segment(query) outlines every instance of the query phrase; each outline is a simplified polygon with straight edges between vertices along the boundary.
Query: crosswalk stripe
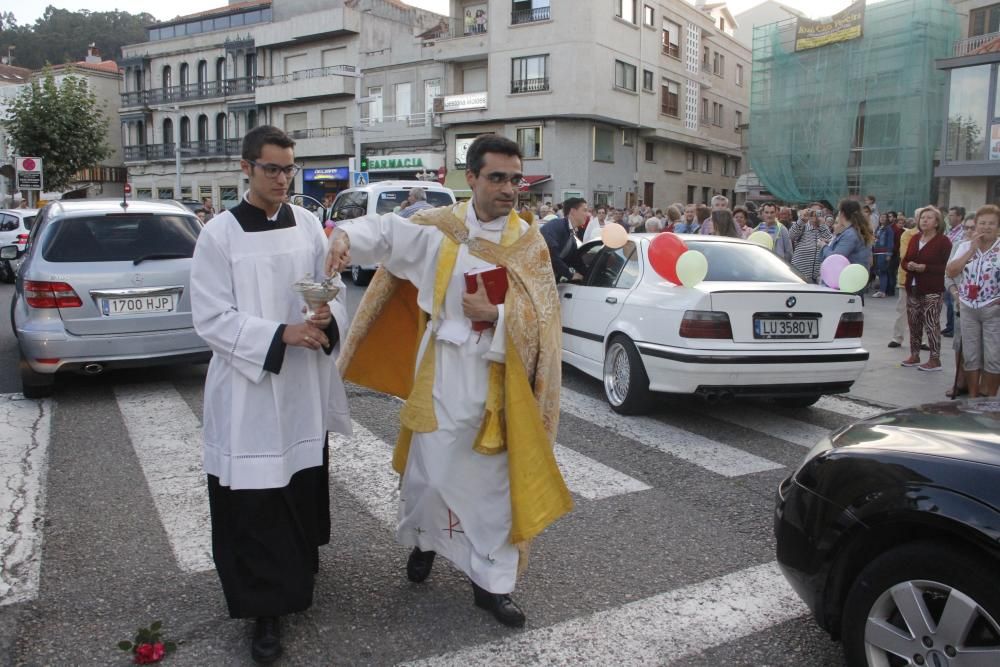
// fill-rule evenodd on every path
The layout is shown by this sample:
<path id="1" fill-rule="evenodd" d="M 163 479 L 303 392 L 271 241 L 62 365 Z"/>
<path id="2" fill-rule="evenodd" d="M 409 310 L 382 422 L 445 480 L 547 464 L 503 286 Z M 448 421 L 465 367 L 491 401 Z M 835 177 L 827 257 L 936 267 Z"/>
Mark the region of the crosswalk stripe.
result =
<path id="1" fill-rule="evenodd" d="M 210 518 L 205 477 L 203 470 L 201 429 L 198 418 L 173 386 L 167 383 L 115 387 L 115 394 L 124 422 L 179 568 L 190 573 L 214 568 L 211 550 Z"/>
<path id="2" fill-rule="evenodd" d="M 0 399 L 0 476 L 0 554 L 0 606 L 33 599 L 38 594 L 43 536 L 41 528 L 45 508 L 45 486 L 51 423 L 52 404 L 49 400 L 37 401 L 25 399 L 21 394 L 1 394 Z"/>
<path id="3" fill-rule="evenodd" d="M 354 420 L 353 436 L 349 438 L 338 434 L 330 434 L 329 442 L 331 475 L 339 482 L 362 504 L 371 515 L 390 527 L 396 525 L 398 477 L 391 466 L 392 452 L 391 445 Z M 647 490 L 652 488 L 642 482 L 564 446 L 557 444 L 555 450 L 557 462 L 571 491 L 589 500 L 598 500 L 624 494 Z"/>
<path id="4" fill-rule="evenodd" d="M 706 416 L 724 421 L 808 448 L 812 447 L 820 440 L 829 435 L 830 430 L 819 426 L 782 416 L 769 411 L 745 405 L 731 406 L 721 405 L 714 408 L 698 411 Z"/>
<path id="5" fill-rule="evenodd" d="M 664 423 L 649 417 L 624 417 L 614 412 L 604 401 L 593 398 L 563 387 L 561 397 L 561 407 L 564 411 L 640 443 L 672 455 L 713 472 L 728 477 L 733 477 L 782 468 L 780 464 L 727 445 Z"/>
<path id="6" fill-rule="evenodd" d="M 576 665 L 682 664 L 685 658 L 807 614 L 808 610 L 784 579 L 775 562 L 770 562 L 597 613 L 514 635 L 508 638 L 405 664 L 430 667 L 462 667 L 475 664 L 518 665 L 537 663 Z"/>
<path id="7" fill-rule="evenodd" d="M 828 395 L 820 398 L 815 407 L 858 419 L 866 419 L 883 413 L 892 408 L 881 408 L 865 404 L 838 396 Z"/>
<path id="8" fill-rule="evenodd" d="M 557 463 L 570 490 L 588 500 L 598 500 L 620 495 L 647 490 L 652 488 L 642 482 L 564 446 L 557 443 L 554 451 Z"/>

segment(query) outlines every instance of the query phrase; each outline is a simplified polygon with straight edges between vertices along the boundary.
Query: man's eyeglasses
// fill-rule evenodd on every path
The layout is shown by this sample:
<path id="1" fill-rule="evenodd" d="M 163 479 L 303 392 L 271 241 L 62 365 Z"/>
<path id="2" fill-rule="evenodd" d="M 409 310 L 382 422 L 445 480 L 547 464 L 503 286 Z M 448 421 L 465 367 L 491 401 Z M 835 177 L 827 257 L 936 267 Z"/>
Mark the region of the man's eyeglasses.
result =
<path id="1" fill-rule="evenodd" d="M 277 178 L 279 173 L 283 173 L 286 177 L 290 179 L 294 178 L 301 168 L 300 166 L 295 164 L 284 166 L 271 163 L 259 163 L 255 161 L 248 162 L 262 171 L 266 177 L 273 179 Z"/>
<path id="2" fill-rule="evenodd" d="M 523 174 L 518 173 L 512 174 L 508 174 L 504 172 L 492 172 L 486 175 L 487 180 L 492 184 L 497 185 L 502 185 L 508 182 L 515 186 L 519 186 L 524 180 Z"/>

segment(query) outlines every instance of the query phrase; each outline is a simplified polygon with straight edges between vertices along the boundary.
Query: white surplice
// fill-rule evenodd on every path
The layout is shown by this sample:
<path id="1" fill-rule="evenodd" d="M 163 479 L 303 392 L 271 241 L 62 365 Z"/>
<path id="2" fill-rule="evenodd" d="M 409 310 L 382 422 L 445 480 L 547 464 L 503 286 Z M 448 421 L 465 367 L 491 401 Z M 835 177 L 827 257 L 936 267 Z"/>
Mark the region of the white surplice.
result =
<path id="1" fill-rule="evenodd" d="M 293 205 L 296 226 L 260 232 L 246 233 L 229 210 L 213 218 L 202 230 L 195 249 L 191 274 L 192 314 L 196 330 L 214 352 L 205 383 L 204 464 L 207 473 L 218 477 L 221 485 L 235 489 L 283 488 L 296 471 L 321 465 L 326 432 L 352 433 L 345 389 L 335 365 L 339 344 L 329 356 L 322 351 L 287 345 L 279 373 L 271 373 L 263 368 L 279 325 L 304 322 L 303 299 L 291 286 L 309 274 L 322 277 L 326 251 L 326 238 L 312 213 Z M 329 306 L 342 336 L 346 336 L 347 315 L 344 289 Z"/>
<path id="2" fill-rule="evenodd" d="M 465 244 L 459 246 L 457 258 L 438 321 L 429 322 L 418 351 L 418 369 L 433 326 L 437 334 L 433 403 L 439 427 L 434 433 L 414 433 L 401 487 L 397 539 L 403 545 L 436 552 L 448 559 L 480 586 L 493 593 L 510 593 L 515 583 L 519 552 L 509 539 L 512 524 L 507 454 L 483 455 L 472 449 L 483 418 L 490 361 L 504 361 L 504 337 L 486 329 L 481 335 L 472 331 L 462 306 L 466 272 L 490 265 L 470 254 Z M 418 291 L 417 303 L 424 312 L 432 313 L 439 249 L 444 236 L 434 225 L 417 225 L 392 213 L 383 216 L 357 219 L 339 227 L 349 234 L 352 262 L 364 265 L 380 263 L 391 273 L 414 284 Z M 483 223 L 477 219 L 471 201 L 465 221 L 470 235 L 499 243 L 507 216 Z M 495 331 L 503 331 L 503 306 L 499 306 L 500 314 Z M 522 235 L 528 226 L 522 221 Z"/>

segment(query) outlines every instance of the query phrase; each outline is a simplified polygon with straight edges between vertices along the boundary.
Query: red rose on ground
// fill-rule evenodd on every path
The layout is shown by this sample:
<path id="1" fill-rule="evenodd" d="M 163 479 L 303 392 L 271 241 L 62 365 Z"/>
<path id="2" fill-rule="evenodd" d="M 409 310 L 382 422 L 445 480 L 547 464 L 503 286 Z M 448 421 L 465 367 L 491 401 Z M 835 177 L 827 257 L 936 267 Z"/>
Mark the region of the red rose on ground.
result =
<path id="1" fill-rule="evenodd" d="M 155 644 L 143 643 L 136 646 L 135 651 L 134 664 L 150 664 L 160 661 L 164 655 L 164 645 L 158 642 Z"/>

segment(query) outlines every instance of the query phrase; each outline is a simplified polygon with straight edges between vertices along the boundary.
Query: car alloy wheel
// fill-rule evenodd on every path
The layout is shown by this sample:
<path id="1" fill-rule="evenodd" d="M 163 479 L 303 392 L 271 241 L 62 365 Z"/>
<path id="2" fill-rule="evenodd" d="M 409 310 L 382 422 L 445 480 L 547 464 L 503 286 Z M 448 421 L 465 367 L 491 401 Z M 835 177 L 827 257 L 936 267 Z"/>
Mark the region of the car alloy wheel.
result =
<path id="1" fill-rule="evenodd" d="M 985 562 L 965 554 L 959 546 L 951 545 L 946 549 L 934 543 L 919 543 L 902 546 L 875 559 L 859 576 L 848 595 L 844 610 L 843 636 L 848 664 L 853 666 L 884 667 L 911 665 L 934 667 L 960 667 L 964 665 L 1000 665 L 1000 592 L 993 569 Z"/>
<path id="2" fill-rule="evenodd" d="M 605 354 L 604 371 L 604 379 L 605 395 L 613 410 L 623 414 L 640 414 L 648 410 L 650 396 L 648 379 L 639 354 L 633 343 L 626 336 L 618 335 L 613 338 Z"/>

